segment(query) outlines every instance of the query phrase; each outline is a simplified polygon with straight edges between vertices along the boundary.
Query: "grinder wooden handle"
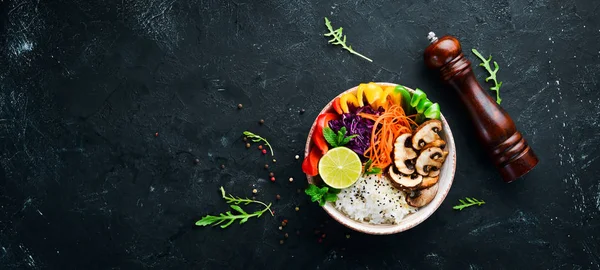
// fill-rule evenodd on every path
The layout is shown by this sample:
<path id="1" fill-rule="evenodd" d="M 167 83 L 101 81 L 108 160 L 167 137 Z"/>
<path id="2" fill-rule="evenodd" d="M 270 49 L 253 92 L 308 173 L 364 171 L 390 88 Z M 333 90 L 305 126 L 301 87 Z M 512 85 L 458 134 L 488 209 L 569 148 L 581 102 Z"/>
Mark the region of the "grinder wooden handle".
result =
<path id="1" fill-rule="evenodd" d="M 454 88 L 467 108 L 471 119 L 475 126 L 478 138 L 500 173 L 505 182 L 511 182 L 524 175 L 537 165 L 538 159 L 521 134 L 516 128 L 512 119 L 482 88 L 474 76 L 471 66 L 471 62 L 463 55 L 459 41 L 453 36 L 445 36 L 438 39 L 431 32 L 428 37 L 432 43 L 425 49 L 424 59 L 427 66 L 431 69 L 436 69 L 440 71 L 442 80 Z"/>

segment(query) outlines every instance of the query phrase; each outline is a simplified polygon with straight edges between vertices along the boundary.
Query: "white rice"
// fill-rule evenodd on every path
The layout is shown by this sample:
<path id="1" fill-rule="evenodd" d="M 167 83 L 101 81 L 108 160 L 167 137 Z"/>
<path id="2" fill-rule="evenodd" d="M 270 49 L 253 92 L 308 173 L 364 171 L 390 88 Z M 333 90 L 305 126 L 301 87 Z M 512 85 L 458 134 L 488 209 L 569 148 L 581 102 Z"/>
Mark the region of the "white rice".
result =
<path id="1" fill-rule="evenodd" d="M 341 191 L 335 204 L 336 208 L 341 211 L 354 220 L 376 224 L 397 224 L 408 214 L 416 212 L 418 208 L 412 207 L 407 204 L 405 200 L 405 193 L 393 187 L 385 177 L 386 176 L 371 175 L 367 176 L 361 176 L 355 184 Z"/>

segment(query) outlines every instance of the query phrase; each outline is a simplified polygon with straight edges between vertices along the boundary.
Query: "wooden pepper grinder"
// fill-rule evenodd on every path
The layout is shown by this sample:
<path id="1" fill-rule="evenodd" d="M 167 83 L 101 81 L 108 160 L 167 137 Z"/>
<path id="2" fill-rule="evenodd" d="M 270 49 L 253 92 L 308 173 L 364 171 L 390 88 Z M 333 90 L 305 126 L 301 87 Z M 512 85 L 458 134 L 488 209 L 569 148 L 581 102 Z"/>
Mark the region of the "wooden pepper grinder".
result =
<path id="1" fill-rule="evenodd" d="M 475 127 L 479 140 L 499 171 L 504 181 L 508 183 L 513 181 L 527 173 L 537 165 L 538 159 L 521 134 L 517 131 L 514 123 L 510 116 L 483 90 L 473 74 L 470 61 L 463 55 L 459 41 L 453 36 L 445 36 L 438 39 L 432 31 L 428 36 L 431 44 L 425 49 L 424 58 L 426 65 L 431 69 L 436 69 L 440 71 L 442 80 L 454 88 L 467 108 Z"/>

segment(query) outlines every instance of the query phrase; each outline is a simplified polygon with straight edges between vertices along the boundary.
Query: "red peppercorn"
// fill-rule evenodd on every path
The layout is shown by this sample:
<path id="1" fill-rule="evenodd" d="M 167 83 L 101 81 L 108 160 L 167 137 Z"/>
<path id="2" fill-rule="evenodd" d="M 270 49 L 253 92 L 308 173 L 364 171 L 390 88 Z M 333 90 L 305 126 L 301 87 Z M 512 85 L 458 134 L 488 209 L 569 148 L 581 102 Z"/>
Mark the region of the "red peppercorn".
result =
<path id="1" fill-rule="evenodd" d="M 318 243 L 322 243 L 322 238 L 319 238 L 318 241 Z"/>
<path id="2" fill-rule="evenodd" d="M 158 137 L 159 133 L 157 131 L 155 134 L 155 137 Z"/>
<path id="3" fill-rule="evenodd" d="M 289 222 L 287 221 L 289 220 L 285 219 L 282 221 L 287 224 Z"/>
<path id="4" fill-rule="evenodd" d="M 322 238 L 326 238 L 326 234 L 322 234 L 321 237 Z"/>
<path id="5" fill-rule="evenodd" d="M 275 180 L 275 177 L 272 177 L 269 179 L 273 182 L 275 182 L 276 178 Z"/>
<path id="6" fill-rule="evenodd" d="M 267 153 L 266 149 L 262 149 L 262 154 L 266 154 Z"/>
<path id="7" fill-rule="evenodd" d="M 263 148 L 262 144 L 261 146 L 260 144 L 258 147 L 259 150 L 262 150 Z"/>

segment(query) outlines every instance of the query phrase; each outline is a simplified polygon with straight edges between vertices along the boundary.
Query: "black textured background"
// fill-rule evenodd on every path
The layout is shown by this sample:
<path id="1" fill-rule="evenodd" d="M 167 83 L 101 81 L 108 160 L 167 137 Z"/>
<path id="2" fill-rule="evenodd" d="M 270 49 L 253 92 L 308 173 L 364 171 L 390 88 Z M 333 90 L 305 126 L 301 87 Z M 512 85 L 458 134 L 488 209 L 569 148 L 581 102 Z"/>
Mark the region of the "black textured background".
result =
<path id="1" fill-rule="evenodd" d="M 0 1 L 0 268 L 5 269 L 266 269 L 288 268 L 303 269 L 600 269 L 600 210 L 599 159 L 600 3 L 596 1 L 515 0 L 469 1 L 312 1 L 295 0 L 131 1 Z M 321 209 L 296 191 L 306 186 L 296 154 L 301 154 L 309 127 L 321 107 L 341 91 L 367 81 L 389 81 L 425 89 L 433 101 L 438 101 L 452 128 L 457 145 L 458 165 L 454 184 L 445 202 L 431 218 L 412 230 L 393 236 L 370 236 L 352 232 L 333 221 Z M 458 36 L 470 60 L 478 61 L 467 50 L 474 47 L 499 62 L 504 106 L 541 160 L 535 171 L 511 185 L 504 184 L 477 144 L 463 108 L 452 92 L 440 83 L 436 74 L 425 69 L 422 57 L 428 31 Z M 235 195 L 250 196 L 253 188 L 259 189 L 258 199 L 274 203 L 275 217 L 267 216 L 225 229 L 193 226 L 202 215 L 227 210 L 217 191 L 219 185 Z M 278 162 L 271 165 L 278 178 L 274 184 L 268 181 L 263 165 L 267 159 L 254 148 L 246 150 L 240 138 L 243 130 L 250 130 L 271 139 Z M 335 26 L 343 26 L 353 48 L 375 60 L 372 64 L 326 43 L 323 16 L 328 16 Z M 458 212 L 451 209 L 459 198 L 467 196 L 485 199 L 487 205 Z M 276 228 L 285 217 L 290 238 L 282 245 L 283 233 Z M 327 234 L 323 242 L 318 244 L 315 228 Z M 476 74 L 482 80 L 486 72 L 477 67 Z"/>

